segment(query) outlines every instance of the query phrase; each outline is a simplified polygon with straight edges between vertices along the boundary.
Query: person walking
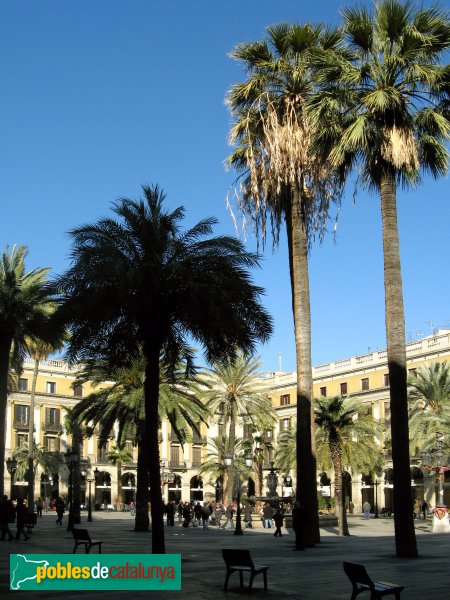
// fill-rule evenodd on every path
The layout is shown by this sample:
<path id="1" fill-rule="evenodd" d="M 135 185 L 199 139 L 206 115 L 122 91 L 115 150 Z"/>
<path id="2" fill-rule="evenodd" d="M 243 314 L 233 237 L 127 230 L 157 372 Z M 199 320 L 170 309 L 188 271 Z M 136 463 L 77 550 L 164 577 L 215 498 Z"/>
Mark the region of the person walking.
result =
<path id="1" fill-rule="evenodd" d="M 20 540 L 20 534 L 22 533 L 26 541 L 30 538 L 25 530 L 25 526 L 26 520 L 28 514 L 28 510 L 23 498 L 18 498 L 16 508 L 15 506 L 16 520 L 16 540 Z"/>
<path id="2" fill-rule="evenodd" d="M 364 514 L 364 519 L 367 520 L 370 518 L 371 504 L 367 501 L 365 501 L 362 506 Z"/>
<path id="3" fill-rule="evenodd" d="M 262 514 L 265 528 L 271 528 L 272 526 L 273 510 L 269 503 L 266 503 L 263 509 L 263 513 Z"/>
<path id="4" fill-rule="evenodd" d="M 62 520 L 65 510 L 65 504 L 61 497 L 58 497 L 56 501 L 56 506 L 57 518 L 56 523 L 62 525 Z"/>
<path id="5" fill-rule="evenodd" d="M 167 522 L 167 526 L 174 526 L 175 510 L 175 505 L 173 500 L 169 501 L 166 507 Z"/>
<path id="6" fill-rule="evenodd" d="M 193 525 L 195 527 L 200 525 L 201 519 L 201 511 L 202 507 L 198 501 L 193 507 L 194 518 Z"/>
<path id="7" fill-rule="evenodd" d="M 39 497 L 36 502 L 36 507 L 37 515 L 42 518 L 43 504 L 41 497 Z"/>
<path id="8" fill-rule="evenodd" d="M 252 509 L 251 505 L 247 503 L 244 507 L 244 516 L 245 528 L 252 528 Z"/>
<path id="9" fill-rule="evenodd" d="M 200 515 L 202 520 L 203 528 L 204 531 L 208 530 L 209 525 L 209 521 L 211 514 L 210 506 L 209 503 L 205 503 L 201 508 L 200 511 Z"/>
<path id="10" fill-rule="evenodd" d="M 223 515 L 225 514 L 225 510 L 222 504 L 220 503 L 216 503 L 215 508 L 215 514 L 216 524 L 219 529 L 221 527 L 220 523 Z"/>
<path id="11" fill-rule="evenodd" d="M 229 522 L 229 524 L 231 529 L 234 529 L 234 525 L 233 518 L 234 512 L 233 508 L 231 504 L 229 504 L 226 509 L 225 514 L 226 520 L 223 526 L 220 527 L 224 530 Z"/>
<path id="12" fill-rule="evenodd" d="M 419 500 L 416 498 L 414 502 L 413 513 L 414 519 L 420 519 L 420 509 Z"/>
<path id="13" fill-rule="evenodd" d="M 274 535 L 274 537 L 278 537 L 277 536 L 281 537 L 282 536 L 281 527 L 283 526 L 284 520 L 284 516 L 280 508 L 278 508 L 273 516 L 273 520 L 275 524 L 276 528 Z"/>
<path id="14" fill-rule="evenodd" d="M 188 502 L 185 502 L 182 512 L 183 520 L 184 518 L 182 525 L 184 528 L 188 528 L 192 515 L 191 507 L 190 507 Z"/>
<path id="15" fill-rule="evenodd" d="M 303 539 L 303 533 L 305 525 L 307 518 L 306 512 L 300 502 L 295 502 L 292 512 L 292 520 L 293 528 L 295 535 L 295 545 L 294 550 L 299 551 L 305 550 Z"/>
<path id="16" fill-rule="evenodd" d="M 427 503 L 424 498 L 420 506 L 420 510 L 423 516 L 424 521 L 425 520 L 427 519 L 428 509 L 428 503 Z"/>
<path id="17" fill-rule="evenodd" d="M 0 517 L 1 539 L 3 542 L 7 534 L 10 542 L 14 538 L 9 526 L 9 523 L 14 521 L 15 512 L 14 511 L 14 506 L 11 500 L 9 500 L 7 495 L 4 495 L 0 501 Z"/>

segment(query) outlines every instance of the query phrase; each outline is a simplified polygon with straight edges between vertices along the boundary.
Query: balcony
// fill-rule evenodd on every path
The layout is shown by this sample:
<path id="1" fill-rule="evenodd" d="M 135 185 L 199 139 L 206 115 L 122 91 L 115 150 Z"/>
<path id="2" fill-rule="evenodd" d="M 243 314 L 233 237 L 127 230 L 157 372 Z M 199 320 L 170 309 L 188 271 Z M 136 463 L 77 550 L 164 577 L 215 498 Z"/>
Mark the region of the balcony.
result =
<path id="1" fill-rule="evenodd" d="M 102 455 L 97 455 L 96 459 L 96 463 L 99 464 L 112 464 L 110 460 L 107 457 L 105 453 L 105 455 L 101 454 Z"/>
<path id="2" fill-rule="evenodd" d="M 187 470 L 186 462 L 174 461 L 169 461 L 168 467 L 170 468 L 168 469 L 179 470 Z"/>
<path id="3" fill-rule="evenodd" d="M 13 423 L 13 427 L 16 429 L 28 429 L 29 426 L 28 419 L 26 420 L 18 419 L 14 419 Z"/>
<path id="4" fill-rule="evenodd" d="M 63 425 L 60 423 L 56 423 L 48 421 L 44 421 L 42 424 L 42 429 L 47 432 L 62 433 L 63 431 Z"/>
<path id="5" fill-rule="evenodd" d="M 207 443 L 207 437 L 205 436 L 199 436 L 195 434 L 194 433 L 192 440 L 192 444 L 197 445 L 206 445 Z"/>

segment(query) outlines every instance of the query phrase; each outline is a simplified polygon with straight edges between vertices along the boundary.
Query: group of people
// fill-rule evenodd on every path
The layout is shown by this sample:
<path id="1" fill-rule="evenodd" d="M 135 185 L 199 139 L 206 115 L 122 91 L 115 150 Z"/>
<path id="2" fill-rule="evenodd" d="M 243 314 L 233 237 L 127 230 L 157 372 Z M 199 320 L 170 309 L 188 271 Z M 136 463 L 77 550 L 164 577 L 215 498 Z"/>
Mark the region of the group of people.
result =
<path id="1" fill-rule="evenodd" d="M 3 495 L 0 501 L 0 516 L 1 540 L 4 541 L 7 535 L 10 542 L 13 538 L 13 534 L 10 528 L 10 524 L 16 522 L 16 532 L 15 539 L 19 540 L 21 535 L 23 535 L 24 540 L 28 540 L 29 536 L 25 528 L 28 514 L 28 508 L 23 498 L 18 498 L 16 505 L 9 499 L 7 495 Z"/>

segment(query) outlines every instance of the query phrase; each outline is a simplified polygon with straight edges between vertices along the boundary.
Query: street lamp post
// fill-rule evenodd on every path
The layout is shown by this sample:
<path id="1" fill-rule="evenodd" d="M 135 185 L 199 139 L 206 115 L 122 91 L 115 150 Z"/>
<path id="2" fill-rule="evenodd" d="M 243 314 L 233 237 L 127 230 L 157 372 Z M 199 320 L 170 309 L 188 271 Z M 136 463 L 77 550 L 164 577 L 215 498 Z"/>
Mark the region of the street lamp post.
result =
<path id="1" fill-rule="evenodd" d="M 374 518 L 378 519 L 379 518 L 378 505 L 378 486 L 380 485 L 380 481 L 376 478 L 373 483 L 374 483 L 375 489 L 375 511 Z"/>
<path id="2" fill-rule="evenodd" d="M 14 478 L 17 468 L 17 463 L 16 459 L 10 457 L 6 461 L 6 463 L 7 469 L 10 475 L 11 480 L 10 487 L 10 497 L 11 501 L 13 499 L 14 485 Z"/>
<path id="3" fill-rule="evenodd" d="M 94 477 L 89 477 L 87 478 L 88 484 L 88 513 L 87 522 L 91 522 L 93 521 L 92 512 L 92 503 L 91 488 L 91 484 L 96 481 L 97 478 L 99 474 L 99 471 L 97 467 L 94 471 Z"/>
<path id="4" fill-rule="evenodd" d="M 63 455 L 66 464 L 69 470 L 69 513 L 67 531 L 72 531 L 74 528 L 73 500 L 73 471 L 78 460 L 78 454 L 70 450 L 66 450 L 68 451 Z"/>
<path id="5" fill-rule="evenodd" d="M 236 525 L 234 535 L 243 535 L 241 520 L 240 492 L 241 482 L 240 478 L 240 474 L 239 463 L 235 463 L 237 464 L 236 471 L 238 484 L 237 489 L 237 502 Z M 245 457 L 245 463 L 248 468 L 252 468 L 253 460 L 250 454 Z M 229 469 L 233 463 L 233 456 L 229 455 L 225 458 L 225 464 Z"/>

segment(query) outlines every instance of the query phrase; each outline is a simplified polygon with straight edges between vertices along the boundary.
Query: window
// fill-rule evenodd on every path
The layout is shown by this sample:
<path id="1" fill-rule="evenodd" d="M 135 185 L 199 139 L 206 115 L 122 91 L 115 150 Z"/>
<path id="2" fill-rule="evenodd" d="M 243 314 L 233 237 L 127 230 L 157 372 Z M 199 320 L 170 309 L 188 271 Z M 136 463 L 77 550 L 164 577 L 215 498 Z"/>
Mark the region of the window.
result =
<path id="1" fill-rule="evenodd" d="M 56 383 L 54 382 L 46 382 L 46 393 L 51 394 L 56 394 Z"/>
<path id="2" fill-rule="evenodd" d="M 327 388 L 325 387 L 320 387 L 320 396 L 325 397 L 327 396 Z"/>
<path id="3" fill-rule="evenodd" d="M 290 418 L 284 418 L 280 420 L 280 431 L 285 431 L 291 428 L 290 427 L 291 422 Z"/>
<path id="4" fill-rule="evenodd" d="M 416 377 L 417 375 L 417 369 L 415 368 L 410 368 L 412 369 L 408 369 L 408 373 L 410 377 Z"/>
<path id="5" fill-rule="evenodd" d="M 280 406 L 285 406 L 290 405 L 290 394 L 285 394 L 280 396 Z"/>
<path id="6" fill-rule="evenodd" d="M 359 418 L 369 416 L 373 415 L 372 414 L 372 408 L 371 404 L 365 404 L 358 412 L 358 416 Z"/>
<path id="7" fill-rule="evenodd" d="M 28 391 L 28 379 L 24 378 L 19 378 L 18 383 L 19 392 L 20 391 Z"/>
<path id="8" fill-rule="evenodd" d="M 369 390 L 369 378 L 364 378 L 362 379 L 361 380 L 361 389 L 362 391 L 366 391 Z"/>
<path id="9" fill-rule="evenodd" d="M 390 422 L 391 417 L 390 402 L 385 402 L 384 405 L 384 414 L 385 422 L 388 423 Z"/>
<path id="10" fill-rule="evenodd" d="M 388 374 L 384 374 L 384 386 L 387 387 L 388 387 L 390 383 L 389 382 L 389 374 L 387 373 Z"/>
<path id="11" fill-rule="evenodd" d="M 46 451 L 49 452 L 59 452 L 60 448 L 60 438 L 58 437 L 49 436 L 45 436 L 44 441 L 44 446 Z"/>
<path id="12" fill-rule="evenodd" d="M 340 384 L 340 395 L 346 395 L 348 392 L 348 387 L 347 382 L 344 382 Z"/>
<path id="13" fill-rule="evenodd" d="M 131 440 L 127 440 L 125 443 L 125 447 L 124 447 L 128 452 L 133 453 L 133 442 Z"/>
<path id="14" fill-rule="evenodd" d="M 21 447 L 28 444 L 28 434 L 20 433 L 18 434 L 16 434 L 16 447 Z"/>
<path id="15" fill-rule="evenodd" d="M 74 396 L 77 397 L 82 397 L 83 395 L 83 386 L 79 384 L 78 385 L 74 385 L 73 390 Z"/>
<path id="16" fill-rule="evenodd" d="M 172 445 L 170 449 L 170 461 L 172 465 L 178 465 L 180 461 L 180 448 L 181 447 Z"/>
<path id="17" fill-rule="evenodd" d="M 51 425 L 55 425 L 60 423 L 59 413 L 59 409 L 55 408 L 47 408 L 46 411 L 46 420 L 47 424 Z"/>
<path id="18" fill-rule="evenodd" d="M 225 428 L 225 424 L 223 423 L 219 423 L 218 426 L 218 435 L 221 436 L 225 436 L 226 434 Z"/>
<path id="19" fill-rule="evenodd" d="M 218 408 L 218 413 L 220 414 L 224 414 L 225 408 L 225 402 L 220 402 Z"/>
<path id="20" fill-rule="evenodd" d="M 201 466 L 201 448 L 199 447 L 193 447 L 192 450 L 192 465 L 193 467 L 197 467 Z"/>
<path id="21" fill-rule="evenodd" d="M 28 406 L 24 405 L 15 405 L 14 412 L 14 419 L 15 423 L 25 425 L 29 424 L 28 423 Z"/>

